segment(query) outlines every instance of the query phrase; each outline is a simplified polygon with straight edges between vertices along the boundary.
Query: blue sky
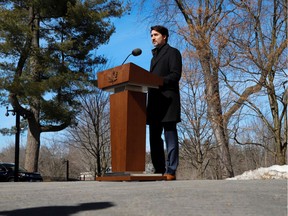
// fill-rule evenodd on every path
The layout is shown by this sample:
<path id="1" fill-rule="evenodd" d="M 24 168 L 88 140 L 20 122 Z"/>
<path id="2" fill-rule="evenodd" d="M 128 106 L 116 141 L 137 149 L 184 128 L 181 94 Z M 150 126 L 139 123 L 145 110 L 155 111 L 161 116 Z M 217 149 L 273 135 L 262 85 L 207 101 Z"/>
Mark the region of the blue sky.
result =
<path id="1" fill-rule="evenodd" d="M 125 58 L 131 53 L 133 49 L 138 48 L 142 49 L 142 55 L 135 57 L 131 55 L 125 63 L 132 62 L 147 70 L 149 69 L 150 62 L 151 56 L 151 49 L 153 49 L 153 46 L 150 40 L 150 25 L 147 20 L 147 23 L 140 21 L 136 13 L 132 13 L 129 15 L 125 15 L 124 17 L 113 20 L 113 22 L 116 28 L 116 32 L 112 36 L 107 44 L 102 46 L 97 50 L 96 55 L 102 55 L 106 56 L 109 60 L 109 67 L 113 67 L 119 65 L 121 65 Z M 0 128 L 9 128 L 15 125 L 15 117 L 10 114 L 7 118 L 5 115 L 6 111 L 6 107 L 0 107 Z M 0 136 L 0 149 L 1 149 L 9 144 L 14 144 L 14 136 Z M 22 145 L 26 143 L 26 134 L 22 135 L 20 140 Z M 51 133 L 43 133 L 41 138 L 47 136 L 51 135 Z"/>
<path id="2" fill-rule="evenodd" d="M 101 47 L 97 52 L 99 54 L 103 54 L 109 58 L 110 63 L 112 67 L 122 64 L 125 58 L 131 53 L 133 49 L 138 48 L 142 49 L 142 54 L 136 57 L 132 56 L 129 57 L 126 62 L 132 62 L 142 67 L 147 70 L 148 70 L 150 62 L 151 54 L 151 49 L 154 49 L 150 40 L 150 25 L 141 22 L 137 20 L 137 15 L 128 15 L 120 19 L 115 20 L 116 32 L 112 36 L 108 44 Z"/>

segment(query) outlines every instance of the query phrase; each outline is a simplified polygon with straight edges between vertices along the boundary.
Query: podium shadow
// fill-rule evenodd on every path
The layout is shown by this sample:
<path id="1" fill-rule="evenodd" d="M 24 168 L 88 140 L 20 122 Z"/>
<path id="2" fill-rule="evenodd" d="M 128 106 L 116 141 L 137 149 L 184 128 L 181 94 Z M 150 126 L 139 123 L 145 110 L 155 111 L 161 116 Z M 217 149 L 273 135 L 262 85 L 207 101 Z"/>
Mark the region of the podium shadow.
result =
<path id="1" fill-rule="evenodd" d="M 40 216 L 38 215 L 45 216 L 58 215 L 65 216 L 69 216 L 78 212 L 85 211 L 99 210 L 109 208 L 115 206 L 113 203 L 109 202 L 95 202 L 91 203 L 84 203 L 74 206 L 51 206 L 35 207 L 31 208 L 19 209 L 8 211 L 0 211 L 0 215 L 3 216 Z"/>

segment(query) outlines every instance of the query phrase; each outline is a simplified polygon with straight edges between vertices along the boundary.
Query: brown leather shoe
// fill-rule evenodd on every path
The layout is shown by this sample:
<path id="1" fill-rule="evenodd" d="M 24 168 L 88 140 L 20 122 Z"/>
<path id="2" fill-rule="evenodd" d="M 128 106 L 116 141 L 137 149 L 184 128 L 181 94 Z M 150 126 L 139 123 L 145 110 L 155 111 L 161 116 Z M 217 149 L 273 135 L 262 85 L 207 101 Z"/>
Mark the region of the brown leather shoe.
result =
<path id="1" fill-rule="evenodd" d="M 167 181 L 176 180 L 176 175 L 168 174 L 164 174 L 164 176 L 165 176 Z"/>

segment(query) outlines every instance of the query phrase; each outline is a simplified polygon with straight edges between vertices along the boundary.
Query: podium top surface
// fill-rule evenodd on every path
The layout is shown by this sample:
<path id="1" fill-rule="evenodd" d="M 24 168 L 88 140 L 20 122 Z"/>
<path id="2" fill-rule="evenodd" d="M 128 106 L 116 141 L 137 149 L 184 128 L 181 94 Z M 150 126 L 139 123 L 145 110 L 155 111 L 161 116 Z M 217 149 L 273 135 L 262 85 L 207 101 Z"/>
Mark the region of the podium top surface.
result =
<path id="1" fill-rule="evenodd" d="M 163 78 L 160 77 L 156 75 L 150 73 L 146 70 L 132 63 L 128 63 L 123 65 L 108 69 L 97 73 L 98 81 L 98 88 L 105 90 L 110 90 L 116 88 L 120 86 L 127 86 L 125 85 L 136 86 L 144 87 L 157 88 L 163 84 Z"/>

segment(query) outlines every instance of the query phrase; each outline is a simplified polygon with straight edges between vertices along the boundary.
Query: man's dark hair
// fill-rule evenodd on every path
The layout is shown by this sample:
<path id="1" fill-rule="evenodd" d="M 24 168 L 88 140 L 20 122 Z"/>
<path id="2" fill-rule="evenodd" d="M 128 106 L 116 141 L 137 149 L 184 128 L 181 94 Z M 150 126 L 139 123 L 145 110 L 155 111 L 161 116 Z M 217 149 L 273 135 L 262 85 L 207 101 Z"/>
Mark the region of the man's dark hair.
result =
<path id="1" fill-rule="evenodd" d="M 150 32 L 153 30 L 159 32 L 161 35 L 166 36 L 166 44 L 168 41 L 169 33 L 167 28 L 163 26 L 159 25 L 156 25 L 151 27 L 151 31 Z"/>

